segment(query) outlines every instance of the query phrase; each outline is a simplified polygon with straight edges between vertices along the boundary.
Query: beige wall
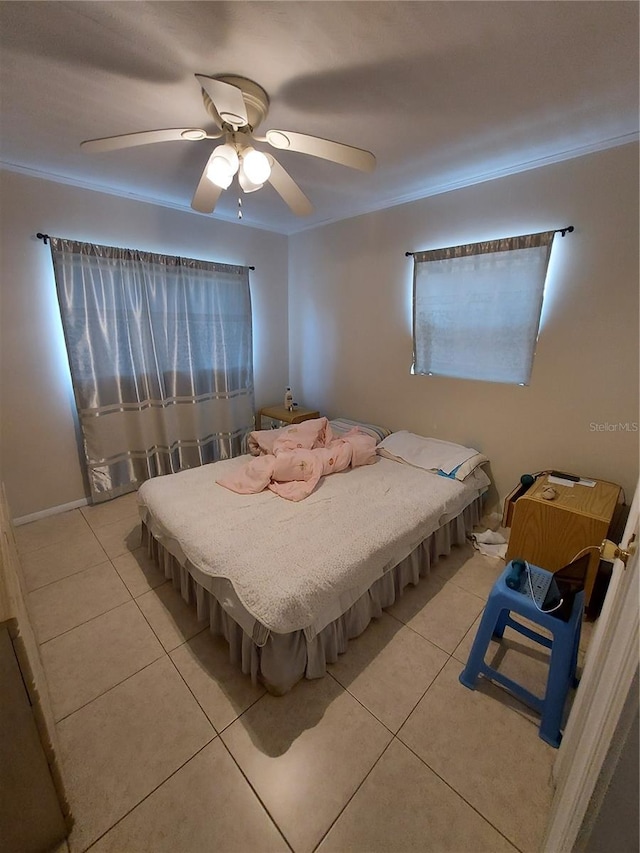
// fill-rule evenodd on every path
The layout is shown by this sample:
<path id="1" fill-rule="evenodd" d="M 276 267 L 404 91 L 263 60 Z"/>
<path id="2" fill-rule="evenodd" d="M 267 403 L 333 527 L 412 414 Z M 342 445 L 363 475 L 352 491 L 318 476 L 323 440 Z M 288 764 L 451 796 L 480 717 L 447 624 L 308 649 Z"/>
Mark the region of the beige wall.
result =
<path id="1" fill-rule="evenodd" d="M 470 187 L 298 234 L 289 239 L 289 299 L 290 375 L 297 398 L 331 416 L 348 415 L 476 447 L 492 458 L 491 471 L 501 499 L 522 474 L 552 467 L 622 484 L 630 501 L 638 476 L 638 432 L 594 431 L 592 424 L 638 423 L 638 146 L 633 144 Z M 540 231 L 571 224 L 576 232 L 555 241 L 547 283 L 543 320 L 530 387 L 525 387 L 410 375 L 412 352 L 411 321 L 412 260 L 404 252 Z"/>
<path id="2" fill-rule="evenodd" d="M 288 369 L 287 312 L 287 237 L 209 218 L 3 171 L 0 175 L 1 210 L 0 243 L 0 468 L 13 518 L 84 499 L 85 493 L 76 438 L 76 419 L 58 311 L 49 249 L 34 236 L 38 231 L 102 244 L 122 246 L 231 263 L 256 265 L 250 277 L 254 320 L 254 350 L 256 405 L 265 405 L 281 396 Z"/>
<path id="3" fill-rule="evenodd" d="M 477 447 L 492 458 L 491 471 L 501 499 L 522 473 L 553 467 L 621 483 L 630 499 L 638 477 L 638 432 L 595 431 L 590 425 L 638 422 L 638 146 L 629 145 L 285 237 L 234 224 L 11 173 L 0 173 L 2 200 L 0 306 L 0 463 L 14 518 L 83 499 L 85 494 L 77 445 L 75 417 L 48 249 L 34 237 L 37 231 L 91 241 L 257 266 L 251 277 L 254 320 L 256 406 L 278 401 L 289 377 L 297 399 L 326 413 L 368 419 Z M 577 231 L 555 242 L 531 386 L 527 388 L 411 375 L 411 259 L 405 258 L 405 250 L 445 246 L 557 227 L 572 223 Z"/>

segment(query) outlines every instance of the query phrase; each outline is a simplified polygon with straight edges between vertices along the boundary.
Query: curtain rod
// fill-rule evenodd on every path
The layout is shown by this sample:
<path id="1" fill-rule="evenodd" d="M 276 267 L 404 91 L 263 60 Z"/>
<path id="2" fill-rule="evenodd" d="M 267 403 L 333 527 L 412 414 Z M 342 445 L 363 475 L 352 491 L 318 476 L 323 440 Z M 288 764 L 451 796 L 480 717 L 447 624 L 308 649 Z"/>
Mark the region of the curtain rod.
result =
<path id="1" fill-rule="evenodd" d="M 574 226 L 570 225 L 563 228 L 555 229 L 553 233 L 560 233 L 563 238 L 568 233 L 572 233 L 574 230 Z M 406 251 L 404 256 L 408 257 L 412 256 L 416 254 L 421 254 L 421 251 Z"/>
<path id="2" fill-rule="evenodd" d="M 50 237 L 48 234 L 44 234 L 40 232 L 39 231 L 36 235 L 37 240 L 38 239 L 43 240 L 44 244 L 47 245 L 50 239 Z M 249 266 L 248 269 L 252 271 L 255 271 L 255 266 Z"/>

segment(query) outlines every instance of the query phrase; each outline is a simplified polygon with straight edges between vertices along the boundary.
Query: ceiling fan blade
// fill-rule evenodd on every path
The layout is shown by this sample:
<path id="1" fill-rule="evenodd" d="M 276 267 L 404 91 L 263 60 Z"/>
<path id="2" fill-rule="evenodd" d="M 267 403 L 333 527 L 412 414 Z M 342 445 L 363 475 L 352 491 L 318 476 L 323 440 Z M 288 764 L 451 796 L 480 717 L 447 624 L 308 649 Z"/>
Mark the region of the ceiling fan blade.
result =
<path id="1" fill-rule="evenodd" d="M 309 215 L 314 210 L 309 200 L 296 183 L 281 165 L 271 155 L 267 155 L 271 166 L 271 173 L 268 179 L 276 191 L 296 215 L 303 216 Z"/>
<path id="2" fill-rule="evenodd" d="M 197 79 L 202 87 L 209 96 L 222 120 L 236 127 L 245 127 L 248 123 L 247 111 L 241 89 L 223 81 L 196 74 Z"/>
<path id="3" fill-rule="evenodd" d="M 198 128 L 175 128 L 169 129 L 146 131 L 83 141 L 80 146 L 87 151 L 100 152 L 161 142 L 180 140 L 187 140 L 196 141 L 207 138 L 213 138 L 205 131 Z"/>
<path id="4" fill-rule="evenodd" d="M 275 148 L 303 153 L 321 158 L 363 171 L 370 172 L 375 168 L 376 158 L 371 152 L 351 146 L 314 136 L 283 130 L 269 130 L 266 134 L 266 141 Z"/>
<path id="5" fill-rule="evenodd" d="M 199 182 L 191 202 L 191 207 L 195 210 L 199 212 L 208 214 L 212 213 L 222 192 L 222 188 L 215 184 L 207 178 L 207 171 L 210 163 L 215 153 L 215 148 L 206 163 Z"/>

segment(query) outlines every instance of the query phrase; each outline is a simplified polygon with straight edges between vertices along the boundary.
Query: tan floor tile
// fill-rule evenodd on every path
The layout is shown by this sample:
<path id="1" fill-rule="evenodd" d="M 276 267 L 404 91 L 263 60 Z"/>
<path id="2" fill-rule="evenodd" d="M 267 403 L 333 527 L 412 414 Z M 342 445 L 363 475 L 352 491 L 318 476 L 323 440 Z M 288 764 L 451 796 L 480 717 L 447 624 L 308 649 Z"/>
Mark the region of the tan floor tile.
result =
<path id="1" fill-rule="evenodd" d="M 386 612 L 398 619 L 405 624 L 436 596 L 448 580 L 436 575 L 434 568 L 428 576 L 420 579 L 419 584 L 406 586 L 392 607 L 386 608 Z M 446 560 L 451 559 L 447 556 Z"/>
<path id="2" fill-rule="evenodd" d="M 168 582 L 138 597 L 136 601 L 141 610 L 167 652 L 171 651 L 204 629 L 207 625 L 206 621 L 198 621 L 195 605 L 189 605 L 183 600 L 179 591 L 174 589 L 172 583 Z"/>
<path id="3" fill-rule="evenodd" d="M 224 638 L 212 634 L 206 629 L 170 653 L 171 657 L 179 671 L 217 731 L 221 731 L 232 722 L 266 692 L 262 686 L 253 685 L 251 678 L 229 661 L 229 647 Z"/>
<path id="4" fill-rule="evenodd" d="M 218 851 L 243 853 L 251 851 L 290 851 L 286 844 L 219 739 L 215 739 L 138 806 L 91 848 L 91 853 L 122 853 L 127 850 L 139 853 L 212 853 Z"/>
<path id="5" fill-rule="evenodd" d="M 442 586 L 437 578 L 429 578 L 414 587 L 408 587 L 388 612 L 446 652 L 451 653 L 458 645 L 484 606 L 484 600 L 449 581 Z"/>
<path id="6" fill-rule="evenodd" d="M 365 851 L 369 853 L 392 851 L 423 853 L 516 853 L 516 849 L 458 795 L 401 743 L 394 739 L 318 848 L 318 853 L 344 853 L 348 851 Z"/>
<path id="7" fill-rule="evenodd" d="M 83 529 L 57 543 L 42 547 L 37 550 L 24 554 L 21 559 L 27 589 L 31 591 L 91 567 L 105 562 L 108 558 L 92 531 L 83 520 Z"/>
<path id="8" fill-rule="evenodd" d="M 87 533 L 87 523 L 78 509 L 49 516 L 14 528 L 16 544 L 21 555 L 74 538 L 79 534 Z"/>
<path id="9" fill-rule="evenodd" d="M 551 769 L 558 752 L 540 739 L 536 730 L 527 720 L 484 692 L 466 688 L 457 680 L 461 669 L 458 661 L 451 659 L 444 668 L 398 734 L 398 738 L 417 754 L 435 772 L 524 853 L 538 851 L 546 822 L 539 816 L 548 814 L 552 796 Z"/>
<path id="10" fill-rule="evenodd" d="M 472 646 L 479 628 L 482 617 L 483 610 L 478 616 L 476 620 L 452 652 L 454 658 L 464 665 L 468 661 Z"/>
<path id="11" fill-rule="evenodd" d="M 113 565 L 134 598 L 163 584 L 166 579 L 163 573 L 153 559 L 147 555 L 145 546 L 126 553 L 112 559 Z"/>
<path id="12" fill-rule="evenodd" d="M 59 720 L 76 710 L 163 655 L 164 651 L 133 601 L 130 601 L 42 645 L 41 652 L 49 686 L 55 719 Z"/>
<path id="13" fill-rule="evenodd" d="M 383 723 L 395 733 L 400 727 L 447 660 L 449 655 L 384 612 L 381 619 L 372 622 L 361 636 L 349 642 L 348 651 L 329 667 L 331 674 Z"/>
<path id="14" fill-rule="evenodd" d="M 147 796 L 215 736 L 213 729 L 168 658 L 164 657 L 112 689 L 61 722 L 57 727 L 65 781 L 76 823 L 70 837 L 70 850 L 74 853 L 84 850 Z"/>
<path id="15" fill-rule="evenodd" d="M 472 625 L 466 633 L 452 654 L 454 658 L 455 658 L 463 664 L 467 662 L 484 610 L 478 616 Z"/>
<path id="16" fill-rule="evenodd" d="M 138 514 L 137 491 L 135 491 L 103 503 L 81 507 L 81 512 L 91 527 L 95 530 L 123 519 L 132 517 Z"/>
<path id="17" fill-rule="evenodd" d="M 472 560 L 477 553 L 469 542 L 466 542 L 461 545 L 454 545 L 451 549 L 450 554 L 446 556 L 440 557 L 436 563 L 432 563 L 431 570 L 431 576 L 438 579 L 442 584 L 449 580 L 470 560 Z"/>
<path id="18" fill-rule="evenodd" d="M 113 522 L 97 527 L 94 532 L 109 558 L 113 559 L 123 554 L 138 549 L 141 545 L 141 523 L 138 514 L 134 513 Z"/>
<path id="19" fill-rule="evenodd" d="M 29 596 L 29 608 L 34 629 L 39 642 L 42 643 L 75 627 L 130 600 L 130 594 L 110 562 L 106 562 L 65 578 L 34 591 Z"/>
<path id="20" fill-rule="evenodd" d="M 220 735 L 295 852 L 308 853 L 316 846 L 389 742 L 392 735 L 328 675 L 316 681 L 303 681 L 283 697 L 264 696 Z"/>
<path id="21" fill-rule="evenodd" d="M 504 561 L 500 560 L 474 552 L 473 556 L 450 578 L 451 582 L 476 595 L 486 601 L 496 581 L 504 571 Z"/>

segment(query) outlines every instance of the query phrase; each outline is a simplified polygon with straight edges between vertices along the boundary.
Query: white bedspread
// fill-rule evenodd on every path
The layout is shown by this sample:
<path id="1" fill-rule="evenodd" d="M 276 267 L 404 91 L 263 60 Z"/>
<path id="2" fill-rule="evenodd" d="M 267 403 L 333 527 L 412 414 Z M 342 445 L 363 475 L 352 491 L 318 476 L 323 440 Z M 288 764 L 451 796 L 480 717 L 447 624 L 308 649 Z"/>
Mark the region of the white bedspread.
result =
<path id="1" fill-rule="evenodd" d="M 339 473 L 324 479 L 310 497 L 299 503 L 285 502 L 269 491 L 253 495 L 234 494 L 214 481 L 249 460 L 243 456 L 145 482 L 138 492 L 142 518 L 151 516 L 152 526 L 166 541 L 176 540 L 189 563 L 205 576 L 228 578 L 242 604 L 257 621 L 276 633 L 287 633 L 318 624 L 318 617 L 338 598 L 351 590 L 368 588 L 384 572 L 406 557 L 420 542 L 456 515 L 483 491 L 490 479 L 479 469 L 463 483 L 381 457 L 375 464 Z"/>

